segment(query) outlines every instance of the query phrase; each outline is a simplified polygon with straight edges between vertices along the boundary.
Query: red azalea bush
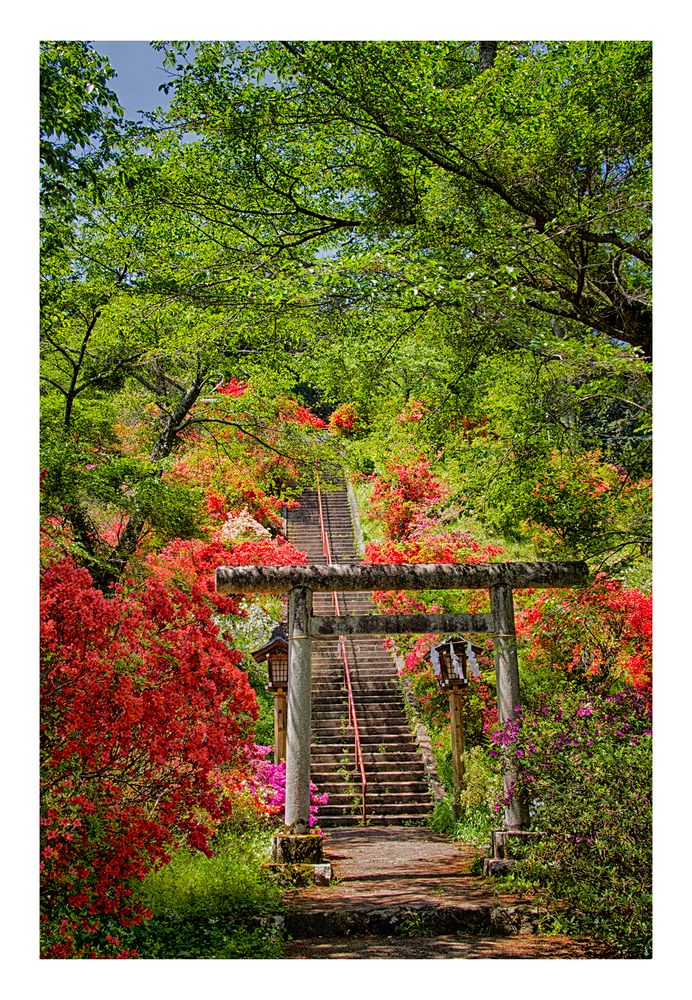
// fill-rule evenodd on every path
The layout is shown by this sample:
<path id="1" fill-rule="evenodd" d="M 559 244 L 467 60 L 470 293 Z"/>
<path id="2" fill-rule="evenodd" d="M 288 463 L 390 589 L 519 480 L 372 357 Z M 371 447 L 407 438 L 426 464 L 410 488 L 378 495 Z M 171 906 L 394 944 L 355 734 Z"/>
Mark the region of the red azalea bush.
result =
<path id="1" fill-rule="evenodd" d="M 251 781 L 252 786 L 268 814 L 274 816 L 282 816 L 285 810 L 286 778 L 286 761 L 281 761 L 278 765 L 267 759 L 267 755 L 273 748 L 256 746 L 255 751 L 257 755 Z M 310 811 L 309 824 L 312 829 L 317 823 L 319 806 L 328 804 L 329 798 L 327 793 L 319 794 L 316 786 L 310 781 Z"/>
<path id="2" fill-rule="evenodd" d="M 428 461 L 420 457 L 416 462 L 407 464 L 390 464 L 383 476 L 373 475 L 374 486 L 370 502 L 370 512 L 385 529 L 385 541 L 366 543 L 365 561 L 371 563 L 395 564 L 418 563 L 476 563 L 488 561 L 505 552 L 501 546 L 492 544 L 481 545 L 468 530 L 448 527 L 439 511 L 439 503 L 448 497 L 448 490 L 434 474 Z M 387 592 L 377 591 L 373 596 L 382 610 L 395 613 L 405 610 L 435 611 L 443 609 L 418 595 L 416 599 L 402 592 Z"/>
<path id="3" fill-rule="evenodd" d="M 429 519 L 432 509 L 449 495 L 447 489 L 433 473 L 429 462 L 422 457 L 411 463 L 391 463 L 383 474 L 373 476 L 374 486 L 370 499 L 370 514 L 383 525 L 388 540 L 399 542 L 410 537 L 416 527 L 420 528 L 423 515 Z"/>
<path id="4" fill-rule="evenodd" d="M 398 423 L 402 424 L 419 422 L 424 416 L 428 410 L 427 404 L 419 400 L 412 399 L 408 401 L 406 405 L 395 418 Z"/>
<path id="5" fill-rule="evenodd" d="M 279 417 L 283 420 L 318 429 L 323 429 L 327 427 L 327 423 L 321 418 L 314 414 L 305 406 L 290 398 L 281 400 L 279 411 Z"/>
<path id="6" fill-rule="evenodd" d="M 447 527 L 439 511 L 439 504 L 448 497 L 448 490 L 433 472 L 430 463 L 422 458 L 412 463 L 392 463 L 382 476 L 373 476 L 375 484 L 371 498 L 370 511 L 385 528 L 386 538 L 383 542 L 366 544 L 366 562 L 391 564 L 414 563 L 483 563 L 505 551 L 498 545 L 481 545 L 468 530 Z M 425 658 L 435 637 L 424 635 L 417 638 L 404 655 L 402 674 L 409 677 L 421 716 L 427 725 L 439 729 L 448 724 L 449 712 L 447 694 L 440 692 L 431 667 Z M 467 692 L 465 716 L 469 746 L 479 742 L 497 726 L 497 713 L 493 692 L 484 681 L 473 681 Z M 375 591 L 373 597 L 381 611 L 394 614 L 424 611 L 435 613 L 445 609 L 438 601 L 448 600 L 447 595 L 412 594 L 401 591 Z M 472 594 L 467 600 L 468 611 L 474 611 L 485 596 Z M 491 668 L 492 656 L 481 657 L 481 669 Z"/>
<path id="7" fill-rule="evenodd" d="M 602 573 L 585 589 L 556 592 L 543 592 L 527 607 L 516 612 L 517 635 L 527 643 L 527 660 L 536 667 L 561 669 L 578 676 L 611 678 L 646 693 L 651 693 L 652 677 L 652 598 L 635 588 L 626 588 Z"/>
<path id="8" fill-rule="evenodd" d="M 229 461 L 225 458 L 210 454 L 200 448 L 191 450 L 171 464 L 166 473 L 166 479 L 200 487 L 204 493 L 204 501 L 210 532 L 217 527 L 217 522 L 224 520 L 229 511 L 245 507 L 263 524 L 276 531 L 282 528 L 282 508 L 294 506 L 295 502 L 282 499 L 267 492 L 258 485 L 261 469 L 259 463 L 253 475 L 248 473 L 243 465 Z"/>
<path id="9" fill-rule="evenodd" d="M 329 421 L 330 430 L 334 433 L 344 435 L 350 435 L 362 429 L 362 421 L 358 412 L 356 405 L 352 403 L 344 403 L 332 412 Z"/>
<path id="10" fill-rule="evenodd" d="M 651 499 L 651 480 L 647 478 L 631 482 L 623 469 L 603 461 L 600 452 L 593 451 L 576 456 L 553 451 L 548 464 L 534 486 L 528 501 L 526 511 L 532 521 L 547 528 L 561 543 L 578 546 L 583 539 L 609 533 L 615 524 L 630 523 L 634 526 L 648 524 Z"/>
<path id="11" fill-rule="evenodd" d="M 208 837 L 233 804 L 229 791 L 242 783 L 258 705 L 245 673 L 238 669 L 242 655 L 221 641 L 215 615 L 240 612 L 236 599 L 215 592 L 214 571 L 218 565 L 305 563 L 306 556 L 282 540 L 242 542 L 228 549 L 219 542 L 176 541 L 146 560 L 144 579 L 119 585 L 109 599 L 93 586 L 90 574 L 67 557 L 49 563 L 42 577 L 41 624 L 42 785 L 41 790 L 42 954 L 46 957 L 129 957 L 120 944 L 119 929 L 138 922 L 149 914 L 134 901 L 130 884 L 166 862 L 173 848 L 184 842 L 208 853 Z"/>
<path id="12" fill-rule="evenodd" d="M 128 882 L 167 860 L 169 850 L 182 840 L 208 851 L 207 838 L 223 810 L 223 800 L 215 795 L 210 779 L 213 768 L 233 764 L 235 751 L 250 738 L 257 711 L 255 695 L 238 665 L 242 656 L 219 641 L 209 602 L 152 578 L 130 594 L 121 589 L 109 600 L 93 586 L 89 573 L 65 559 L 50 566 L 43 575 L 41 612 L 42 680 L 42 952 L 47 958 L 119 955 L 118 926 L 140 921 L 144 915 L 132 902 Z"/>
<path id="13" fill-rule="evenodd" d="M 235 378 L 231 378 L 228 383 L 216 385 L 214 392 L 224 395 L 229 395 L 235 398 L 241 398 L 249 391 L 250 387 L 248 384 Z"/>

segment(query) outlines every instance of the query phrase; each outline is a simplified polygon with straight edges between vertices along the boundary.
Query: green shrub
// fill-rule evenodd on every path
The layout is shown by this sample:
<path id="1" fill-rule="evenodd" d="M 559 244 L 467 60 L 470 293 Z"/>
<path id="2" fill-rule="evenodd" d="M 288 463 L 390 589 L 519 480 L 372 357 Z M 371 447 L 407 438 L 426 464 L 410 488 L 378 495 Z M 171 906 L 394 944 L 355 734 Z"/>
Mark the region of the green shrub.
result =
<path id="1" fill-rule="evenodd" d="M 516 873 L 542 892 L 558 931 L 593 935 L 606 941 L 625 957 L 645 958 L 651 955 L 652 829 L 651 748 L 650 713 L 646 699 L 630 691 L 608 697 L 565 692 L 536 711 L 524 713 L 521 724 L 510 723 L 497 735 L 497 755 L 517 773 L 517 784 L 531 802 L 532 826 L 544 835 L 527 849 Z"/>
<path id="2" fill-rule="evenodd" d="M 263 871 L 262 864 L 269 859 L 269 831 L 258 828 L 241 833 L 229 828 L 217 838 L 213 858 L 185 848 L 178 851 L 167 866 L 149 876 L 136 890 L 137 896 L 154 913 L 151 919 L 132 929 L 132 939 L 127 943 L 143 958 L 274 958 L 280 956 L 282 944 L 281 924 L 277 917 L 281 911 L 281 890 Z"/>
<path id="3" fill-rule="evenodd" d="M 492 830 L 498 828 L 499 820 L 493 808 L 501 791 L 501 781 L 496 768 L 488 758 L 486 748 L 474 747 L 464 753 L 465 781 L 460 797 L 461 816 L 455 820 L 453 806 L 453 767 L 451 759 L 451 736 L 448 729 L 438 733 L 438 751 L 443 750 L 446 755 L 436 753 L 436 765 L 441 779 L 450 793 L 447 797 L 437 804 L 430 821 L 431 828 L 436 832 L 450 834 L 454 839 L 480 847 L 490 844 Z"/>

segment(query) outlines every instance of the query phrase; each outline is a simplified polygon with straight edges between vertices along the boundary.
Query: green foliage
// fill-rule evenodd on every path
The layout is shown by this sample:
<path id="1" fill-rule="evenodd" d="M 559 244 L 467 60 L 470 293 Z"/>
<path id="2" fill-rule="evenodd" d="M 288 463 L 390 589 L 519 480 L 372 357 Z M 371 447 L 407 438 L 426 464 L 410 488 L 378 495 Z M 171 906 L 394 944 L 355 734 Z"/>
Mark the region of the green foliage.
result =
<path id="1" fill-rule="evenodd" d="M 224 223 L 231 229 L 242 224 L 259 246 L 286 256 L 309 243 L 330 255 L 324 275 L 326 302 L 359 305 L 364 313 L 386 298 L 416 317 L 430 313 L 471 331 L 529 329 L 525 314 L 535 312 L 572 330 L 593 330 L 650 349 L 649 271 L 650 241 L 651 46 L 644 42 L 502 42 L 490 69 L 481 66 L 476 44 L 468 42 L 373 41 L 345 42 L 298 41 L 244 44 L 217 42 L 199 43 L 191 61 L 178 45 L 167 46 L 174 94 L 169 121 L 182 131 L 195 127 L 204 137 L 205 185 L 193 178 L 194 201 L 220 219 L 214 205 L 229 180 L 236 189 Z M 285 223 L 280 232 L 273 222 L 279 214 Z"/>
<path id="2" fill-rule="evenodd" d="M 534 828 L 542 833 L 541 839 L 527 847 L 517 875 L 543 895 L 557 932 L 592 935 L 606 941 L 625 957 L 645 958 L 651 955 L 652 831 L 651 800 L 651 746 L 650 715 L 644 698 L 627 692 L 611 697 L 581 695 L 564 690 L 538 711 L 525 714 L 514 738 L 507 732 L 503 740 L 503 757 L 518 771 L 518 784 L 531 799 Z"/>
<path id="3" fill-rule="evenodd" d="M 451 735 L 448 728 L 434 733 L 432 742 L 438 776 L 449 793 L 446 798 L 436 805 L 430 824 L 434 831 L 451 835 L 454 839 L 480 847 L 489 845 L 491 831 L 498 828 L 498 817 L 493 808 L 501 793 L 501 783 L 496 770 L 487 756 L 487 747 L 476 746 L 464 752 L 464 783 L 459 802 L 461 812 L 459 818 L 455 820 L 453 808 L 453 765 L 451 755 Z"/>
<path id="4" fill-rule="evenodd" d="M 475 807 L 464 810 L 459 819 L 454 819 L 453 798 L 451 794 L 437 804 L 430 820 L 431 829 L 435 832 L 449 835 L 454 839 L 463 843 L 488 849 L 490 844 L 492 831 L 498 828 L 498 820 L 496 815 L 485 807 Z"/>
<path id="5" fill-rule="evenodd" d="M 53 41 L 40 43 L 40 144 L 42 197 L 51 208 L 68 208 L 76 189 L 96 181 L 98 168 L 108 161 L 122 113 L 117 97 L 108 85 L 113 72 L 108 60 L 83 41 Z"/>
<path id="6" fill-rule="evenodd" d="M 215 853 L 211 858 L 188 849 L 179 850 L 166 867 L 151 875 L 136 890 L 137 896 L 154 913 L 151 919 L 132 929 L 132 939 L 128 947 L 136 948 L 141 958 L 280 958 L 282 940 L 280 926 L 274 918 L 281 912 L 281 891 L 260 867 L 269 858 L 268 832 L 257 829 L 239 833 L 228 828 L 214 843 Z"/>

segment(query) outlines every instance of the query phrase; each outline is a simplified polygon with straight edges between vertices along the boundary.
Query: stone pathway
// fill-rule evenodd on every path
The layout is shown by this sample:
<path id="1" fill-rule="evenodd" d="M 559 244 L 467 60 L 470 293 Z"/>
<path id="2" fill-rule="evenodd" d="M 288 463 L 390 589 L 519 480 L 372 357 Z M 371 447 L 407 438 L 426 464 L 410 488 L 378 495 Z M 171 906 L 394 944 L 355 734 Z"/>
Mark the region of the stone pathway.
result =
<path id="1" fill-rule="evenodd" d="M 286 894 L 286 928 L 292 939 L 284 952 L 287 959 L 334 958 L 591 958 L 608 957 L 595 942 L 535 934 L 539 912 L 529 897 L 495 893 L 492 882 L 472 873 L 471 865 L 483 853 L 472 847 L 457 844 L 420 826 L 329 829 L 325 839 L 325 860 L 331 861 L 336 881 L 329 885 L 290 890 Z"/>

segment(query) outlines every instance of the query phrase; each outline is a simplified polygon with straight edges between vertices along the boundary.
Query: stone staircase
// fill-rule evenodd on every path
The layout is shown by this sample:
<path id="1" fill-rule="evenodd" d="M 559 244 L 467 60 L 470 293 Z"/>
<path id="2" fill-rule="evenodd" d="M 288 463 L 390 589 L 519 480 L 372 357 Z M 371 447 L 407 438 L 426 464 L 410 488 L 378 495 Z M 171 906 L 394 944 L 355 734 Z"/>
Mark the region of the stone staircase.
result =
<path id="1" fill-rule="evenodd" d="M 379 638 L 357 637 L 345 639 L 367 782 L 366 821 L 368 825 L 422 824 L 432 811 L 432 797 L 420 754 L 408 724 L 394 660 Z M 311 778 L 320 792 L 329 794 L 329 805 L 320 807 L 318 821 L 322 828 L 362 825 L 361 778 L 354 750 L 353 732 L 348 725 L 348 705 L 339 640 L 326 639 L 314 642 L 313 646 Z M 342 487 L 321 490 L 326 530 L 330 540 L 334 563 L 357 563 L 361 560 L 354 544 L 354 531 L 346 490 Z M 287 513 L 287 539 L 307 553 L 310 564 L 325 564 L 320 531 L 319 511 L 316 490 L 303 494 L 300 507 Z M 339 594 L 341 614 L 367 613 L 373 611 L 372 596 L 367 593 Z M 314 594 L 314 613 L 333 614 L 331 594 Z"/>

